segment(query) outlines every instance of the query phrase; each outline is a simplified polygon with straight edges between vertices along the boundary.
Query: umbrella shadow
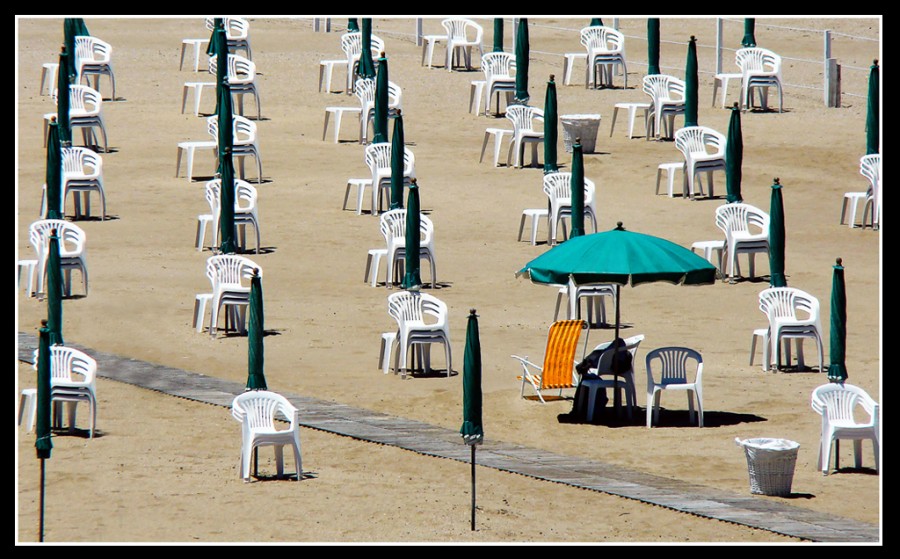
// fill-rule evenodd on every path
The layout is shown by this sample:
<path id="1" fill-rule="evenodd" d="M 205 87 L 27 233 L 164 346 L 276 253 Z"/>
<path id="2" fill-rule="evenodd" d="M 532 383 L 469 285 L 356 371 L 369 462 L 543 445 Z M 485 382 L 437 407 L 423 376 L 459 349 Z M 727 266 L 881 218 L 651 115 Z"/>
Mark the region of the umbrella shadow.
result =
<path id="1" fill-rule="evenodd" d="M 623 408 L 618 414 L 611 405 L 595 411 L 593 421 L 589 422 L 581 415 L 572 412 L 558 415 L 558 423 L 601 425 L 612 428 L 631 427 L 646 427 L 646 408 L 634 406 L 632 415 L 629 419 Z M 767 421 L 766 418 L 752 414 L 747 414 L 717 411 L 704 411 L 704 429 L 709 428 Z M 659 411 L 659 419 L 653 423 L 653 428 L 681 428 L 686 427 L 697 428 L 696 415 L 694 422 L 690 421 L 690 415 L 688 410 L 670 410 L 661 407 Z"/>
<path id="2" fill-rule="evenodd" d="M 93 437 L 91 437 L 90 429 L 74 427 L 53 427 L 51 430 L 53 436 L 66 436 L 87 439 L 93 438 L 96 439 L 105 436 L 105 433 L 95 427 L 93 434 Z"/>
<path id="3" fill-rule="evenodd" d="M 433 368 L 427 372 L 421 369 L 410 369 L 400 373 L 403 379 L 407 379 L 411 378 L 418 379 L 434 379 L 441 378 L 445 379 L 449 377 L 459 376 L 459 372 L 451 369 L 448 376 L 447 369 L 437 369 Z"/>
<path id="4" fill-rule="evenodd" d="M 76 217 L 71 217 L 71 221 L 76 222 L 99 222 L 115 220 L 120 220 L 121 218 L 117 215 L 113 215 L 107 214 L 105 218 L 99 215 L 95 215 L 87 216 L 84 215 Z"/>

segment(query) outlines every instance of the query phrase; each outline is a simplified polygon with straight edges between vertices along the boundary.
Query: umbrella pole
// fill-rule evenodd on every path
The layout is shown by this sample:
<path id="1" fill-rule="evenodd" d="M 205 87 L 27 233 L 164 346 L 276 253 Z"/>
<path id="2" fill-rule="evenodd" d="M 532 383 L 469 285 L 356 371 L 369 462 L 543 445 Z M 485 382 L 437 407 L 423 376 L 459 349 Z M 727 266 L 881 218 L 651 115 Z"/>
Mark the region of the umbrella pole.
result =
<path id="1" fill-rule="evenodd" d="M 620 286 L 616 283 L 616 314 L 615 318 L 616 322 L 615 331 L 615 335 L 614 340 L 618 339 L 619 335 L 620 319 L 620 309 L 619 305 L 620 295 Z"/>
<path id="2" fill-rule="evenodd" d="M 39 505 L 40 509 L 39 514 L 39 542 L 44 542 L 44 500 L 45 490 L 44 492 L 45 485 L 44 481 L 45 477 L 45 459 L 41 457 L 40 464 L 40 492 Z"/>
<path id="3" fill-rule="evenodd" d="M 471 471 L 472 489 L 471 494 L 472 498 L 471 515 L 471 530 L 475 532 L 475 510 L 476 504 L 475 489 L 476 485 L 475 476 L 475 461 L 476 445 L 472 443 L 471 448 Z"/>
<path id="4" fill-rule="evenodd" d="M 254 475 L 257 479 L 258 477 L 258 447 L 254 447 Z"/>

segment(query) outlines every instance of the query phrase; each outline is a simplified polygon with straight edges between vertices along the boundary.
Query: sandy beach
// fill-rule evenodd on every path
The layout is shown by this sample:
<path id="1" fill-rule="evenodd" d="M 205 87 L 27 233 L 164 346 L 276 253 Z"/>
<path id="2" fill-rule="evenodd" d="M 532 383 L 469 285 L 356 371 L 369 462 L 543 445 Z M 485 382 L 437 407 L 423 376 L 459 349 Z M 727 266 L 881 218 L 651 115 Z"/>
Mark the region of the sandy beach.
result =
<path id="1" fill-rule="evenodd" d="M 435 68 L 422 67 L 413 18 L 374 18 L 373 32 L 385 40 L 390 79 L 402 87 L 405 141 L 414 154 L 423 210 L 434 222 L 438 287 L 424 289 L 447 303 L 451 314 L 452 375 L 383 375 L 377 362 L 380 334 L 396 328 L 386 309 L 389 290 L 363 282 L 366 252 L 383 244 L 377 217 L 340 208 L 348 179 L 368 175 L 352 116 L 346 117 L 337 145 L 322 133 L 325 106 L 354 106 L 356 97 L 318 90 L 319 61 L 341 57 L 340 40 L 347 19 L 334 18 L 332 32 L 315 32 L 310 18 L 250 18 L 252 57 L 257 66 L 262 117 L 258 122 L 263 184 L 249 159 L 247 175 L 258 189 L 262 252 L 246 254 L 264 269 L 266 379 L 270 390 L 301 394 L 456 429 L 461 425 L 463 352 L 469 308 L 480 315 L 485 437 L 595 460 L 745 495 L 749 493 L 746 458 L 734 438 L 783 437 L 800 443 L 791 497 L 771 497 L 799 507 L 881 525 L 883 472 L 875 472 L 871 446 L 865 442 L 862 469 L 852 469 L 852 444 L 841 444 L 841 471 L 824 477 L 815 467 L 822 418 L 810 409 L 810 392 L 827 381 L 808 342 L 805 371 L 762 372 L 760 348 L 749 365 L 751 332 L 766 325 L 757 294 L 768 285 L 768 260 L 757 256 L 757 278 L 728 282 L 699 287 L 653 284 L 621 288 L 622 336 L 645 334 L 635 362 L 638 410 L 633 424 L 566 424 L 557 419 L 573 407 L 570 399 L 542 403 L 520 397 L 520 367 L 511 354 L 542 358 L 557 291 L 514 276 L 523 265 L 549 248 L 516 239 L 522 209 L 545 206 L 541 168 L 492 167 L 490 149 L 478 163 L 486 127 L 510 127 L 507 120 L 468 113 L 470 83 L 484 74 L 443 69 L 443 45 L 435 50 Z M 527 543 L 798 543 L 796 539 L 595 492 L 480 467 L 476 532 L 469 529 L 469 465 L 307 429 L 301 431 L 304 470 L 316 474 L 307 480 L 244 483 L 239 477 L 240 427 L 226 408 L 179 399 L 100 377 L 97 437 L 58 435 L 47 468 L 45 541 L 79 543 Z M 203 92 L 200 117 L 181 109 L 183 83 L 214 79 L 189 67 L 190 49 L 179 71 L 182 39 L 210 37 L 202 18 L 85 18 L 91 34 L 113 45 L 117 100 L 104 77 L 100 81 L 110 152 L 102 154 L 108 219 L 78 220 L 88 237 L 89 295 L 64 300 L 64 338 L 87 348 L 240 382 L 247 377 L 247 337 L 196 333 L 191 325 L 195 294 L 210 290 L 204 267 L 211 252 L 193 247 L 198 214 L 208 213 L 203 187 L 215 171 L 212 155 L 198 152 L 192 181 L 174 170 L 178 142 L 208 139 L 205 118 L 215 107 L 211 88 Z M 865 151 L 866 88 L 869 64 L 880 58 L 881 20 L 870 18 L 757 19 L 757 43 L 784 56 L 785 111 L 743 112 L 743 200 L 768 212 L 774 178 L 784 186 L 787 282 L 817 297 L 821 305 L 825 369 L 829 363 L 830 303 L 834 259 L 843 258 L 847 291 L 847 380 L 881 402 L 881 232 L 838 224 L 843 193 L 867 189 L 858 164 Z M 585 154 L 585 176 L 596 182 L 599 231 L 616 227 L 664 237 L 683 246 L 723 236 L 714 223 L 715 208 L 725 202 L 725 173 L 716 173 L 715 199 L 686 200 L 655 193 L 657 165 L 681 160 L 673 142 L 628 138 L 623 114 L 609 135 L 614 103 L 647 100 L 639 85 L 646 72 L 646 18 L 623 18 L 618 22 L 628 41 L 628 88 L 619 75 L 613 89 L 585 89 L 577 66 L 571 85 L 561 85 L 563 53 L 583 51 L 577 34 L 588 18 L 530 18 L 530 104 L 542 107 L 548 77 L 556 75 L 559 114 L 601 114 L 595 153 Z M 17 259 L 34 257 L 27 228 L 39 215 L 46 160 L 40 119 L 56 107 L 40 90 L 40 64 L 57 61 L 63 34 L 62 18 L 23 18 L 17 20 Z M 669 344 L 691 347 L 703 353 L 705 428 L 687 425 L 683 395 L 664 394 L 661 426 L 644 427 L 646 351 Z M 663 19 L 660 63 L 663 72 L 683 78 L 688 39 L 698 37 L 700 123 L 726 134 L 731 111 L 711 106 L 716 25 L 715 18 Z M 16 429 L 16 543 L 37 542 L 39 474 L 32 432 Z M 822 99 L 821 30 L 832 29 L 845 92 L 840 108 L 826 108 Z M 36 334 L 48 307 L 17 288 L 16 330 Z M 733 72 L 733 49 L 741 47 L 742 19 L 726 19 L 723 69 Z M 16 391 L 36 385 L 32 366 L 19 362 Z M 611 328 L 591 329 L 588 347 L 613 339 Z M 485 51 L 492 47 L 492 20 L 482 17 Z M 260 470 L 274 472 L 271 451 L 260 451 Z M 440 34 L 440 18 L 428 18 L 423 33 Z M 570 167 L 559 128 L 559 163 Z M 510 51 L 514 30 L 506 19 L 505 46 Z M 333 81 L 342 90 L 344 71 L 337 69 Z M 244 113 L 257 117 L 250 97 Z"/>

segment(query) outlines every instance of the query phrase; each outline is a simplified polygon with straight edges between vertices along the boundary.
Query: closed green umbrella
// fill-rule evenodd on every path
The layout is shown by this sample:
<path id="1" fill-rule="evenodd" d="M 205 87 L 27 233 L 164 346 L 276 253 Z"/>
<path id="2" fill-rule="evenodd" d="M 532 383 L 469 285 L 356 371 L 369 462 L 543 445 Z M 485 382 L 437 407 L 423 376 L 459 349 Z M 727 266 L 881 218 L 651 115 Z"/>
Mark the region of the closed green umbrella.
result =
<path id="1" fill-rule="evenodd" d="M 35 445 L 37 457 L 40 461 L 40 488 L 39 511 L 39 541 L 44 542 L 44 500 L 45 492 L 44 488 L 45 460 L 50 458 L 53 446 L 51 435 L 51 406 L 52 402 L 51 387 L 51 380 L 50 333 L 45 321 L 42 321 L 42 326 L 39 331 L 39 337 L 37 383 L 36 430 L 36 438 Z"/>
<path id="2" fill-rule="evenodd" d="M 834 267 L 831 300 L 830 351 L 830 363 L 828 371 L 828 378 L 830 382 L 843 384 L 848 377 L 845 361 L 846 347 L 846 298 L 844 274 L 844 269 L 841 258 L 837 258 Z"/>
<path id="3" fill-rule="evenodd" d="M 695 36 L 691 36 L 688 49 L 685 73 L 685 101 L 684 124 L 685 127 L 698 125 L 698 66 Z"/>
<path id="4" fill-rule="evenodd" d="M 503 43 L 503 36 L 504 24 L 502 18 L 494 18 L 493 23 L 493 52 L 504 52 Z"/>
<path id="5" fill-rule="evenodd" d="M 236 252 L 234 215 L 234 206 L 235 196 L 233 158 L 232 154 L 233 146 L 233 118 L 232 97 L 227 77 L 227 41 L 224 29 L 220 26 L 221 20 L 217 18 L 217 27 L 214 39 L 217 43 L 217 106 L 219 175 L 220 181 L 220 200 L 219 231 L 221 240 L 219 249 L 222 254 L 232 254 Z"/>
<path id="6" fill-rule="evenodd" d="M 604 25 L 602 19 L 603 18 L 596 17 L 591 19 L 589 26 L 602 26 Z"/>
<path id="7" fill-rule="evenodd" d="M 873 64 L 870 68 L 870 73 L 868 85 L 868 100 L 866 125 L 867 155 L 880 153 L 880 113 L 879 70 L 878 61 L 873 59 Z"/>
<path id="8" fill-rule="evenodd" d="M 404 170 L 405 142 L 404 137 L 403 118 L 400 110 L 398 108 L 396 117 L 394 120 L 393 131 L 391 141 L 391 196 L 389 209 L 393 209 L 403 208 Z"/>
<path id="9" fill-rule="evenodd" d="M 585 235 L 584 224 L 584 171 L 582 145 L 580 139 L 576 137 L 573 147 L 572 167 L 570 184 L 571 188 L 571 230 L 570 239 L 576 237 Z"/>
<path id="10" fill-rule="evenodd" d="M 420 204 L 418 187 L 414 178 L 409 188 L 406 212 L 405 249 L 405 274 L 402 284 L 403 288 L 409 290 L 419 290 L 422 283 L 420 276 Z"/>
<path id="11" fill-rule="evenodd" d="M 751 47 L 757 46 L 756 42 L 755 33 L 755 19 L 751 18 L 745 18 L 744 23 L 744 35 L 741 42 L 742 47 L 746 48 Z"/>
<path id="12" fill-rule="evenodd" d="M 52 117 L 49 123 L 45 173 L 46 187 L 45 195 L 46 205 L 45 219 L 63 219 L 62 194 L 62 167 L 59 125 Z"/>
<path id="13" fill-rule="evenodd" d="M 680 245 L 660 237 L 627 231 L 619 221 L 616 228 L 608 231 L 574 237 L 554 247 L 526 264 L 516 275 L 529 277 L 533 283 L 544 284 L 565 285 L 571 279 L 576 285 L 606 283 L 616 284 L 616 326 L 614 339 L 619 337 L 619 285 L 637 286 L 645 283 L 664 282 L 680 285 L 710 285 L 715 283 L 717 268 L 703 257 Z"/>
<path id="14" fill-rule="evenodd" d="M 558 125 L 557 92 L 553 74 L 551 74 L 547 86 L 544 107 L 544 174 L 558 171 L 557 157 Z"/>
<path id="15" fill-rule="evenodd" d="M 363 18 L 361 32 L 361 49 L 357 72 L 359 78 L 375 78 L 376 74 L 371 54 L 371 46 L 372 22 L 371 18 Z"/>
<path id="16" fill-rule="evenodd" d="M 659 64 L 660 34 L 660 22 L 659 18 L 648 18 L 647 25 L 648 47 L 648 75 L 653 75 L 660 74 Z"/>
<path id="17" fill-rule="evenodd" d="M 57 73 L 57 121 L 59 125 L 59 140 L 61 144 L 71 145 L 72 140 L 70 118 L 70 82 L 67 71 L 68 63 L 69 59 L 74 57 L 74 53 L 70 53 L 63 44 L 59 57 L 59 63 Z"/>
<path id="18" fill-rule="evenodd" d="M 373 130 L 373 138 L 372 143 L 383 143 L 388 141 L 387 125 L 389 108 L 389 97 L 388 93 L 389 83 L 389 74 L 387 60 L 383 52 L 379 58 L 379 64 L 377 72 L 374 105 Z"/>
<path id="19" fill-rule="evenodd" d="M 515 46 L 516 75 L 515 78 L 516 83 L 515 98 L 516 103 L 522 104 L 526 104 L 529 99 L 528 86 L 529 51 L 530 52 L 527 19 L 523 18 L 519 20 Z"/>
<path id="20" fill-rule="evenodd" d="M 731 113 L 727 135 L 725 155 L 726 187 L 727 192 L 726 199 L 727 203 L 742 202 L 741 186 L 742 176 L 742 161 L 743 147 L 741 123 L 741 112 L 737 102 L 735 102 Z"/>
<path id="21" fill-rule="evenodd" d="M 91 36 L 82 18 L 64 18 L 64 39 L 65 49 L 70 55 L 67 65 L 68 73 L 70 77 L 70 83 L 75 81 L 77 70 L 77 58 L 75 46 L 75 36 Z"/>
<path id="22" fill-rule="evenodd" d="M 772 187 L 770 207 L 769 241 L 770 287 L 787 287 L 785 273 L 785 247 L 786 241 L 782 189 L 778 178 L 775 178 Z"/>
<path id="23" fill-rule="evenodd" d="M 267 390 L 267 386 L 264 371 L 264 349 L 263 345 L 264 327 L 264 312 L 261 279 L 258 269 L 254 269 L 251 284 L 249 303 L 248 334 L 248 378 L 246 388 L 250 390 Z"/>
<path id="24" fill-rule="evenodd" d="M 47 259 L 47 297 L 48 313 L 47 324 L 49 331 L 51 345 L 64 344 L 62 332 L 62 301 L 64 288 L 58 232 L 55 228 L 50 233 Z"/>
<path id="25" fill-rule="evenodd" d="M 471 447 L 472 506 L 471 513 L 471 529 L 475 531 L 475 458 L 476 446 L 483 443 L 482 408 L 482 389 L 481 384 L 482 370 L 480 341 L 477 316 L 475 309 L 471 309 L 468 317 L 464 355 L 463 390 L 463 422 L 460 433 L 465 443 Z"/>
<path id="26" fill-rule="evenodd" d="M 347 32 L 358 32 L 360 31 L 359 24 L 357 18 L 348 18 Z"/>

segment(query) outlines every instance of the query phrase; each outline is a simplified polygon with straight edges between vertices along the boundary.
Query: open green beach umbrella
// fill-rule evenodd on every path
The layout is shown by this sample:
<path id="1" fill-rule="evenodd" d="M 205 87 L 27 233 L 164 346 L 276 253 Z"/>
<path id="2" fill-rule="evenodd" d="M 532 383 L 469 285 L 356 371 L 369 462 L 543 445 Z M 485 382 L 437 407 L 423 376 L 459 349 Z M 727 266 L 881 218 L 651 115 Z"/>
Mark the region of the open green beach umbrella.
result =
<path id="1" fill-rule="evenodd" d="M 516 70 L 515 83 L 516 81 L 515 99 L 516 103 L 522 104 L 526 104 L 529 99 L 528 88 L 529 53 L 530 51 L 527 19 L 523 18 L 519 20 L 516 37 L 515 50 Z"/>
<path id="2" fill-rule="evenodd" d="M 393 131 L 391 141 L 391 196 L 389 209 L 393 209 L 403 208 L 404 170 L 404 164 L 405 146 L 403 120 L 400 109 L 398 109 L 396 118 L 394 120 Z"/>
<path id="3" fill-rule="evenodd" d="M 727 192 L 726 199 L 727 203 L 742 202 L 741 186 L 742 178 L 742 163 L 743 147 L 741 123 L 741 113 L 738 103 L 735 102 L 731 113 L 727 135 L 725 155 L 726 187 Z"/>
<path id="4" fill-rule="evenodd" d="M 602 19 L 603 18 L 596 17 L 591 19 L 589 26 L 602 26 L 604 25 Z"/>
<path id="5" fill-rule="evenodd" d="M 465 443 L 471 447 L 471 474 L 472 486 L 471 529 L 475 531 L 475 458 L 476 446 L 483 443 L 482 408 L 482 388 L 481 384 L 482 372 L 480 340 L 477 317 L 475 309 L 471 309 L 468 317 L 464 355 L 463 390 L 463 422 L 460 433 Z"/>
<path id="6" fill-rule="evenodd" d="M 867 115 L 866 124 L 867 155 L 876 154 L 880 152 L 880 107 L 879 76 L 880 72 L 877 60 L 873 60 L 873 64 L 870 68 L 868 87 Z"/>
<path id="7" fill-rule="evenodd" d="M 49 125 L 46 160 L 46 190 L 45 194 L 46 206 L 45 219 L 63 219 L 62 192 L 62 162 L 58 123 L 51 118 Z"/>
<path id="8" fill-rule="evenodd" d="M 717 268 L 703 257 L 680 245 L 659 237 L 625 230 L 619 221 L 617 227 L 612 230 L 574 237 L 554 247 L 527 263 L 516 275 L 529 277 L 532 282 L 541 284 L 566 285 L 571 277 L 575 285 L 605 283 L 616 283 L 616 323 L 615 338 L 619 338 L 619 286 L 624 285 L 636 286 L 653 282 L 664 282 L 680 285 L 710 285 L 715 283 Z"/>
<path id="9" fill-rule="evenodd" d="M 787 287 L 785 272 L 785 247 L 786 241 L 782 189 L 779 179 L 775 178 L 771 190 L 769 236 L 770 287 Z"/>
<path id="10" fill-rule="evenodd" d="M 372 22 L 371 18 L 363 18 L 361 30 L 361 49 L 357 72 L 359 78 L 375 78 L 376 74 L 374 63 L 372 59 L 371 49 Z"/>
<path id="11" fill-rule="evenodd" d="M 44 534 L 45 460 L 50 458 L 53 447 L 51 429 L 51 409 L 52 405 L 51 380 L 50 334 L 45 321 L 42 321 L 42 326 L 39 331 L 37 384 L 36 427 L 36 438 L 35 445 L 37 457 L 40 461 L 39 529 L 39 541 L 44 542 Z"/>
<path id="12" fill-rule="evenodd" d="M 504 52 L 503 43 L 503 39 L 504 25 L 503 18 L 494 18 L 493 23 L 493 52 Z"/>
<path id="13" fill-rule="evenodd" d="M 741 42 L 742 47 L 746 48 L 751 47 L 756 47 L 757 45 L 755 35 L 755 18 L 745 18 L 744 23 L 744 35 Z"/>
<path id="14" fill-rule="evenodd" d="M 831 300 L 830 349 L 830 364 L 828 370 L 828 378 L 830 382 L 843 384 L 848 377 L 845 361 L 846 353 L 846 296 L 844 274 L 844 269 L 841 258 L 837 258 L 836 263 L 833 267 L 833 276 Z"/>
<path id="15" fill-rule="evenodd" d="M 264 328 L 264 313 L 261 280 L 258 269 L 254 269 L 251 284 L 249 303 L 248 334 L 248 376 L 246 388 L 250 390 L 267 390 L 267 386 L 264 371 L 264 348 L 263 344 Z"/>
<path id="16" fill-rule="evenodd" d="M 389 75 L 387 60 L 383 52 L 379 58 L 379 64 L 377 72 L 374 105 L 373 130 L 373 138 L 372 143 L 383 143 L 388 141 L 387 125 L 389 108 L 389 97 L 388 93 Z"/>
<path id="17" fill-rule="evenodd" d="M 659 64 L 660 46 L 660 22 L 659 18 L 648 18 L 647 23 L 648 51 L 648 75 L 653 75 L 660 74 Z"/>
<path id="18" fill-rule="evenodd" d="M 82 18 L 64 18 L 64 39 L 65 49 L 70 55 L 67 64 L 68 75 L 70 76 L 70 83 L 74 82 L 77 74 L 77 56 L 75 46 L 75 36 L 91 36 Z"/>
<path id="19" fill-rule="evenodd" d="M 67 70 L 69 59 L 74 57 L 74 53 L 69 53 L 63 44 L 59 57 L 59 63 L 57 71 L 57 121 L 59 125 L 59 140 L 61 144 L 71 145 L 72 139 L 70 117 L 70 82 Z"/>
<path id="20" fill-rule="evenodd" d="M 696 38 L 692 35 L 689 40 L 685 73 L 685 101 L 684 124 L 685 127 L 698 125 L 698 66 L 696 44 Z"/>
<path id="21" fill-rule="evenodd" d="M 558 172 L 557 155 L 558 129 L 557 92 L 553 74 L 551 74 L 547 85 L 544 106 L 544 173 Z"/>
<path id="22" fill-rule="evenodd" d="M 233 146 L 233 118 L 232 97 L 227 78 L 227 57 L 226 38 L 224 29 L 218 26 L 214 37 L 218 44 L 217 51 L 217 105 L 219 174 L 220 182 L 220 209 L 219 222 L 220 244 L 219 249 L 222 254 L 233 254 L 236 250 L 234 216 L 234 206 L 235 196 L 233 158 L 232 154 Z"/>
<path id="23" fill-rule="evenodd" d="M 413 179 L 409 189 L 406 213 L 405 250 L 405 274 L 402 284 L 403 288 L 409 290 L 418 290 L 422 283 L 420 275 L 420 204 L 418 187 L 415 179 Z"/>
<path id="24" fill-rule="evenodd" d="M 62 332 L 62 317 L 63 313 L 62 302 L 64 289 L 63 276 L 61 265 L 60 248 L 57 230 L 53 228 L 49 238 L 47 272 L 47 297 L 48 313 L 47 324 L 49 331 L 51 345 L 64 344 Z"/>
<path id="25" fill-rule="evenodd" d="M 358 20 L 357 18 L 348 18 L 347 32 L 359 32 L 360 30 Z"/>
<path id="26" fill-rule="evenodd" d="M 580 138 L 576 138 L 573 147 L 571 179 L 570 181 L 571 191 L 571 228 L 570 239 L 585 235 L 584 224 L 584 170 L 582 144 Z"/>

